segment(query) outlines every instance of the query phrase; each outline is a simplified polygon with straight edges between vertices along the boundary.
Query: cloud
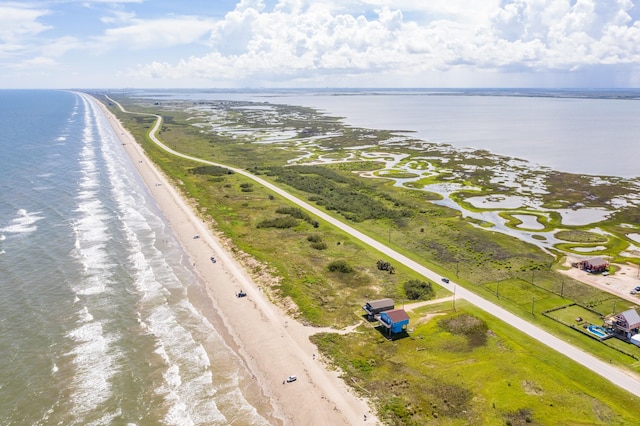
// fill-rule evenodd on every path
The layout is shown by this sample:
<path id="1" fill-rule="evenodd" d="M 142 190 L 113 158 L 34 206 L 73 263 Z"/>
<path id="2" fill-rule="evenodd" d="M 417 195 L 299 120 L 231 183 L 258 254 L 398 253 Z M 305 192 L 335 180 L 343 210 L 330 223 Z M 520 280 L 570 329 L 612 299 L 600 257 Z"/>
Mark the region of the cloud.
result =
<path id="1" fill-rule="evenodd" d="M 181 16 L 161 19 L 146 20 L 138 19 L 130 19 L 129 24 L 120 27 L 106 29 L 103 35 L 94 38 L 95 46 L 107 50 L 118 48 L 124 48 L 133 50 L 146 49 L 159 49 L 179 45 L 184 45 L 197 42 L 210 33 L 213 23 L 209 20 L 191 16 Z"/>
<path id="2" fill-rule="evenodd" d="M 57 64 L 56 61 L 51 58 L 42 56 L 38 56 L 21 62 L 9 65 L 9 68 L 18 69 L 27 69 L 44 67 L 46 68 L 54 66 Z"/>
<path id="3" fill-rule="evenodd" d="M 110 16 L 104 16 L 100 18 L 100 21 L 105 24 L 118 24 L 131 22 L 136 16 L 135 12 L 129 12 L 123 11 L 115 10 L 110 12 Z"/>
<path id="4" fill-rule="evenodd" d="M 360 9 L 359 13 L 348 12 L 348 4 L 319 3 L 300 0 L 282 0 L 269 11 L 261 0 L 242 0 L 235 9 L 214 25 L 210 41 L 212 51 L 208 55 L 186 58 L 175 64 L 157 62 L 137 68 L 136 75 L 170 76 L 174 78 L 194 77 L 217 79 L 247 78 L 274 79 L 279 76 L 362 75 L 378 72 L 394 73 L 411 72 L 416 73 L 447 72 L 460 68 L 492 72 L 522 72 L 569 71 L 592 65 L 640 63 L 640 22 L 632 21 L 629 11 L 635 6 L 631 0 L 600 1 L 592 0 L 520 0 L 492 1 L 470 5 L 468 1 L 454 0 L 421 2 L 373 0 L 351 3 L 351 11 Z M 373 9 L 362 9 L 363 5 Z"/>
<path id="5" fill-rule="evenodd" d="M 172 82 L 203 80 L 229 86 L 285 84 L 298 85 L 406 85 L 421 86 L 444 81 L 477 81 L 488 84 L 508 78 L 521 84 L 522 76 L 569 75 L 576 72 L 599 80 L 608 75 L 616 85 L 640 81 L 640 0 L 486 0 L 475 2 L 464 0 L 325 0 L 238 0 L 233 9 L 224 13 L 213 2 L 201 11 L 190 3 L 151 2 L 140 0 L 42 0 L 49 3 L 46 9 L 34 3 L 0 3 L 0 58 L 14 63 L 51 66 L 74 70 L 86 69 L 86 56 L 106 64 L 99 69 L 108 69 L 111 63 L 135 81 L 166 80 Z M 182 15 L 167 13 L 168 6 L 183 11 Z"/>
<path id="6" fill-rule="evenodd" d="M 52 28 L 37 21 L 42 17 L 51 13 L 46 9 L 37 9 L 24 7 L 16 3 L 0 4 L 0 44 L 10 43 L 14 43 L 27 37 L 31 37 L 41 33 Z"/>
<path id="7" fill-rule="evenodd" d="M 640 61 L 640 22 L 633 22 L 628 12 L 635 6 L 630 0 L 621 0 L 605 2 L 593 0 L 578 0 L 574 2 L 557 0 L 514 0 L 509 2 L 494 13 L 492 23 L 495 39 L 507 41 L 505 46 L 512 56 L 511 63 L 523 63 L 527 59 L 532 62 L 531 68 L 543 70 L 547 69 L 574 70 L 584 66 L 603 64 L 626 64 Z M 523 57 L 528 52 L 532 55 L 527 58 Z"/>

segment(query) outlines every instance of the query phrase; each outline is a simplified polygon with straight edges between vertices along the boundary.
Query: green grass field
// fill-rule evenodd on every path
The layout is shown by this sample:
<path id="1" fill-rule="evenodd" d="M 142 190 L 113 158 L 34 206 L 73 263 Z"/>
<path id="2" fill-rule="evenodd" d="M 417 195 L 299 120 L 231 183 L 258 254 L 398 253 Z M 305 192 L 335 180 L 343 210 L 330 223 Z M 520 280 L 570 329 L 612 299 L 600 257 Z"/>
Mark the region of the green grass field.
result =
<path id="1" fill-rule="evenodd" d="M 577 346 L 623 368 L 640 373 L 638 363 L 618 349 L 595 341 L 541 312 L 576 302 L 600 312 L 622 311 L 634 305 L 562 275 L 555 271 L 563 255 L 546 253 L 515 238 L 478 226 L 454 210 L 429 202 L 437 198 L 431 193 L 393 187 L 388 180 L 359 178 L 353 171 L 375 170 L 374 162 L 342 163 L 309 167 L 282 167 L 299 153 L 293 143 L 259 144 L 254 139 L 222 132 L 205 132 L 192 124 L 197 113 L 186 104 L 155 106 L 149 101 L 118 98 L 128 110 L 161 113 L 165 120 L 159 137 L 170 147 L 186 154 L 248 170 L 274 183 L 407 256 Z M 455 313 L 449 303 L 421 309 L 413 313 L 408 337 L 390 342 L 372 327 L 360 327 L 357 333 L 345 336 L 327 333 L 313 338 L 326 358 L 343 372 L 345 381 L 374 400 L 386 424 L 640 424 L 637 407 L 640 400 L 611 386 L 606 381 L 492 317 L 460 301 Z M 403 284 L 409 280 L 424 278 L 398 264 L 393 274 L 376 269 L 376 261 L 385 260 L 381 254 L 312 216 L 309 221 L 280 213 L 293 206 L 249 179 L 168 155 L 150 142 L 147 134 L 154 120 L 148 116 L 123 114 L 111 107 L 152 158 L 213 227 L 231 240 L 236 249 L 259 261 L 254 277 L 266 271 L 273 279 L 259 283 L 275 303 L 306 324 L 341 328 L 362 319 L 360 307 L 366 300 L 387 297 L 405 299 Z M 336 134 L 322 143 L 325 149 L 338 150 L 384 139 L 388 133 L 346 128 L 338 121 L 304 108 L 282 107 L 279 125 L 310 134 Z M 478 336 L 450 332 L 440 321 L 465 313 L 486 325 L 484 343 L 478 344 Z M 570 242 L 605 244 L 586 231 L 561 234 Z M 255 115 L 248 117 L 234 109 L 236 124 L 247 128 L 264 126 Z M 555 313 L 565 323 L 572 324 L 577 317 L 596 319 L 574 309 Z M 443 160 L 430 160 L 431 165 L 446 162 L 449 170 L 465 162 L 442 153 Z M 635 216 L 632 210 L 605 226 L 621 235 L 619 223 Z M 469 175 L 470 183 L 491 186 L 488 174 Z M 331 272 L 328 266 L 337 260 L 348 265 L 352 272 Z M 551 182 L 568 182 L 568 175 L 552 175 Z M 622 250 L 621 238 L 610 238 L 611 246 Z M 434 282 L 437 298 L 448 293 Z M 483 156 L 475 162 L 489 164 L 490 158 Z M 579 189 L 588 185 L 576 177 Z M 544 226 L 558 226 L 553 218 Z M 393 152 L 409 151 L 399 146 Z M 443 174 L 434 181 L 454 175 Z M 439 155 L 435 147 L 430 155 Z"/>

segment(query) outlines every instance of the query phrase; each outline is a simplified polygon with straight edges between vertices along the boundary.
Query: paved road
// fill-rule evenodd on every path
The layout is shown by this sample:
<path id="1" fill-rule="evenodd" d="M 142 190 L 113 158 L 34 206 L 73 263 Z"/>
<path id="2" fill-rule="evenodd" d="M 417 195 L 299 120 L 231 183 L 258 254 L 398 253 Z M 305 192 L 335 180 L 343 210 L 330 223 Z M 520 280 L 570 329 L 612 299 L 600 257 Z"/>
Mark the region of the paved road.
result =
<path id="1" fill-rule="evenodd" d="M 275 193 L 289 200 L 323 220 L 344 231 L 387 256 L 395 261 L 408 267 L 443 286 L 454 293 L 455 298 L 464 299 L 481 309 L 528 335 L 539 342 L 564 355 L 594 372 L 610 382 L 631 393 L 640 397 L 640 377 L 632 372 L 623 370 L 603 361 L 596 357 L 558 338 L 535 325 L 513 314 L 499 306 L 464 288 L 452 281 L 445 283 L 441 281 L 441 276 L 427 268 L 333 217 L 267 181 L 244 170 L 186 155 L 176 151 L 170 148 L 157 139 L 156 134 L 162 123 L 162 118 L 156 114 L 157 120 L 149 135 L 153 142 L 169 153 L 193 161 L 225 168 L 245 176 L 266 187 Z M 125 112 L 121 105 L 113 100 L 109 99 Z"/>

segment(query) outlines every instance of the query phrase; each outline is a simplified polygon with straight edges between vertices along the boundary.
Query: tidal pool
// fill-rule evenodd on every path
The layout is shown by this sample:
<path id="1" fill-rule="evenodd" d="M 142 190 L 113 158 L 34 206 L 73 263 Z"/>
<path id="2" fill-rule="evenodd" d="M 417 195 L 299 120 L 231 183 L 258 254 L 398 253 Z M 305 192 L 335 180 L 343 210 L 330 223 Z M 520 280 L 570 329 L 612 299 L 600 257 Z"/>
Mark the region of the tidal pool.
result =
<path id="1" fill-rule="evenodd" d="M 490 209 L 512 209 L 519 208 L 524 206 L 527 198 L 520 196 L 513 196 L 492 195 L 488 196 L 478 196 L 466 198 L 465 200 L 477 208 Z"/>
<path id="2" fill-rule="evenodd" d="M 560 209 L 556 210 L 562 217 L 562 223 L 565 225 L 579 226 L 586 225 L 603 221 L 611 214 L 611 211 L 597 208 L 582 208 L 577 210 L 567 209 Z"/>
<path id="3" fill-rule="evenodd" d="M 593 247 L 573 247 L 572 250 L 578 252 L 589 252 L 606 250 L 608 248 L 605 246 L 597 246 Z"/>
<path id="4" fill-rule="evenodd" d="M 515 227 L 519 228 L 523 228 L 528 229 L 538 230 L 544 229 L 544 225 L 538 222 L 538 216 L 534 215 L 519 214 L 517 215 L 511 215 L 515 218 L 523 222 Z"/>

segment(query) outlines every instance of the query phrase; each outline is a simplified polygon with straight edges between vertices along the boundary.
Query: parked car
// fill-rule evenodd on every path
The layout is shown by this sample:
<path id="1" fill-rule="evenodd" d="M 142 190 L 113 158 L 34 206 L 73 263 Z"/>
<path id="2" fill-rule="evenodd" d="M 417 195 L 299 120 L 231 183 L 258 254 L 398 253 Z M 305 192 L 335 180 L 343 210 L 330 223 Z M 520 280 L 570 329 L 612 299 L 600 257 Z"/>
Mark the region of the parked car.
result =
<path id="1" fill-rule="evenodd" d="M 630 291 L 630 294 L 634 295 L 638 292 L 634 289 Z"/>
<path id="2" fill-rule="evenodd" d="M 640 291 L 640 286 L 638 286 L 636 287 L 635 288 L 636 291 Z"/>
<path id="3" fill-rule="evenodd" d="M 286 382 L 290 383 L 295 381 L 297 380 L 297 376 L 296 375 L 293 375 L 289 376 L 286 380 Z"/>

